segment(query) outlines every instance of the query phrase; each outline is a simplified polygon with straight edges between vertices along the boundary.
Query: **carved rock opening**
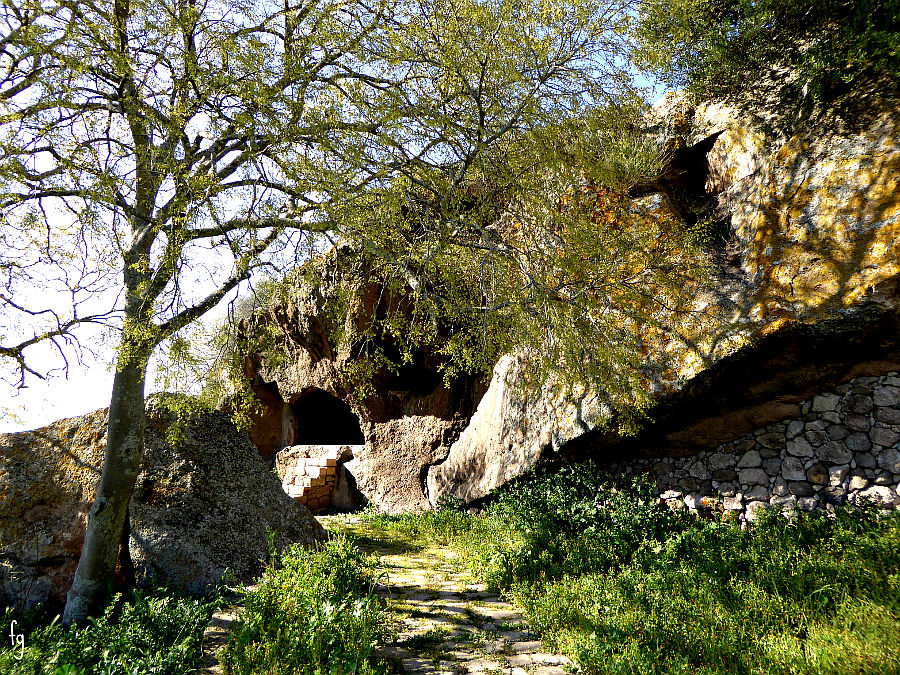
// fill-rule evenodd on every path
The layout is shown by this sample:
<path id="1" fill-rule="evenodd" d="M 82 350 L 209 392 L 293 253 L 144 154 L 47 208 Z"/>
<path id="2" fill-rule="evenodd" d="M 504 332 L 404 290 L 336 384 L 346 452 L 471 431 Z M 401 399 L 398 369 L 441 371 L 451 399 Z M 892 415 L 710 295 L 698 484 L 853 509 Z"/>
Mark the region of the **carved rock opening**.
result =
<path id="1" fill-rule="evenodd" d="M 290 405 L 292 414 L 294 445 L 360 445 L 365 443 L 365 438 L 361 429 L 359 418 L 347 403 L 321 389 L 311 388 L 301 394 L 299 398 Z"/>

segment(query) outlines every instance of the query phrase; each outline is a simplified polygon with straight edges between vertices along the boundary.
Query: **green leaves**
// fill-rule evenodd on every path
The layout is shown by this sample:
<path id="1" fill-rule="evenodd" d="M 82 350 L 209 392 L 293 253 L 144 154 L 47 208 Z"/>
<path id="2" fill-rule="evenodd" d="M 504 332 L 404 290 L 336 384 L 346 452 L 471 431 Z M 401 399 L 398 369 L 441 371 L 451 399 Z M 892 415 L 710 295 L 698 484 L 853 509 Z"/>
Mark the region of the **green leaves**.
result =
<path id="1" fill-rule="evenodd" d="M 780 94 L 800 100 L 807 97 L 830 105 L 851 92 L 874 88 L 886 96 L 896 87 L 900 73 L 898 62 L 900 4 L 895 0 L 869 0 L 865 2 L 846 2 L 842 0 L 819 0 L 803 2 L 792 0 L 734 0 L 722 3 L 705 0 L 681 0 L 674 2 L 643 2 L 635 34 L 638 43 L 637 62 L 677 88 L 685 85 L 702 97 L 730 96 L 740 98 L 750 89 L 788 88 Z"/>
<path id="2" fill-rule="evenodd" d="M 387 633 L 382 603 L 375 595 L 370 563 L 351 541 L 342 537 L 333 537 L 321 551 L 307 551 L 296 546 L 285 552 L 266 572 L 258 588 L 246 595 L 246 615 L 232 628 L 226 648 L 220 656 L 226 675 L 272 674 L 345 675 L 380 672 L 381 665 L 375 662 L 374 647 Z"/>

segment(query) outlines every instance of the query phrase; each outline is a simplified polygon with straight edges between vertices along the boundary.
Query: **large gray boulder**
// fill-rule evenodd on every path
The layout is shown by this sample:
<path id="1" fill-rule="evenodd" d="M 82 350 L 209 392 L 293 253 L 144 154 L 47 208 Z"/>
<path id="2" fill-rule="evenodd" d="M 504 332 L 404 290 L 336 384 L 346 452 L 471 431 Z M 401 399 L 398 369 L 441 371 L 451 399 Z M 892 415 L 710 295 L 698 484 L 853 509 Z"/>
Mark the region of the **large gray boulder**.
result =
<path id="1" fill-rule="evenodd" d="M 326 534 L 307 509 L 288 497 L 245 433 L 238 432 L 225 414 L 217 412 L 199 414 L 183 425 L 181 443 L 169 444 L 165 435 L 175 417 L 150 400 L 144 460 L 130 507 L 131 527 L 130 549 L 139 583 L 163 582 L 190 592 L 201 593 L 221 579 L 227 568 L 241 581 L 249 581 L 259 574 L 268 556 L 267 529 L 275 532 L 274 544 L 278 550 L 293 542 L 309 546 L 325 540 Z M 45 602 L 57 608 L 64 603 L 77 563 L 104 456 L 108 411 L 103 410 L 77 418 L 62 420 L 38 430 L 0 436 L 0 603 L 29 609 Z"/>

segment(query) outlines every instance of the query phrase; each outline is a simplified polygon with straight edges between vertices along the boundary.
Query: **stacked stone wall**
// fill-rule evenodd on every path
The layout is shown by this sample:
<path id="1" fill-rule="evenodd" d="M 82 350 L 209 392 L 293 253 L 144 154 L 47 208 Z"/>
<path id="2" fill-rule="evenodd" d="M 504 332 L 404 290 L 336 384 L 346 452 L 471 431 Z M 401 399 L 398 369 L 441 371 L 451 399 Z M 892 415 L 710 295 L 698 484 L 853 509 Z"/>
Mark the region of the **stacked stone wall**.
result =
<path id="1" fill-rule="evenodd" d="M 708 514 L 719 511 L 742 521 L 753 521 L 761 511 L 776 508 L 786 511 L 823 509 L 833 512 L 836 506 L 870 501 L 885 508 L 900 508 L 900 375 L 892 372 L 880 377 L 858 378 L 802 403 L 800 417 L 768 425 L 712 450 L 685 457 L 642 458 L 616 463 L 609 467 L 611 473 L 648 473 L 656 480 L 660 497 L 673 507 L 684 506 L 693 511 Z"/>

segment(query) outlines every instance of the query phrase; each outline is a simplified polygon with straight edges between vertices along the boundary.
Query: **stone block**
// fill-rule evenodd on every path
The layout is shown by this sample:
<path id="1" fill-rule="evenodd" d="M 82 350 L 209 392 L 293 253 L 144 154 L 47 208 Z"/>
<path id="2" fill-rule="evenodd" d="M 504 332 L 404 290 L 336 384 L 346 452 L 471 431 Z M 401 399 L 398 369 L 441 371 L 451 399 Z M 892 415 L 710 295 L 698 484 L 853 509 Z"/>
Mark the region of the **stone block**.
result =
<path id="1" fill-rule="evenodd" d="M 759 468 L 748 468 L 740 471 L 738 475 L 738 479 L 741 484 L 748 485 L 768 485 L 769 481 L 769 477 L 766 472 Z"/>
<path id="2" fill-rule="evenodd" d="M 870 422 L 868 417 L 858 416 L 849 416 L 845 418 L 845 425 L 854 431 L 867 432 L 870 428 Z"/>
<path id="3" fill-rule="evenodd" d="M 738 468 L 752 468 L 762 466 L 762 459 L 759 452 L 755 450 L 751 450 L 743 454 L 737 465 Z"/>
<path id="4" fill-rule="evenodd" d="M 824 431 L 813 430 L 805 432 L 805 437 L 812 446 L 819 446 L 823 444 L 829 440 L 829 437 Z"/>
<path id="5" fill-rule="evenodd" d="M 691 466 L 689 471 L 689 475 L 697 479 L 701 480 L 705 480 L 711 477 L 710 473 L 706 466 L 702 462 L 698 461 Z"/>
<path id="6" fill-rule="evenodd" d="M 864 489 L 869 486 L 869 482 L 864 476 L 858 475 L 851 476 L 848 489 L 852 492 L 860 491 Z"/>
<path id="7" fill-rule="evenodd" d="M 875 473 L 872 481 L 875 485 L 884 486 L 890 486 L 893 482 L 893 475 L 890 471 L 880 470 Z"/>
<path id="8" fill-rule="evenodd" d="M 736 480 L 737 474 L 734 470 L 728 469 L 722 469 L 712 472 L 712 478 L 717 481 L 722 482 L 730 482 Z"/>
<path id="9" fill-rule="evenodd" d="M 847 493 L 841 486 L 833 486 L 823 489 L 819 494 L 820 497 L 826 504 L 841 505 L 847 502 Z"/>
<path id="10" fill-rule="evenodd" d="M 805 425 L 804 421 L 798 420 L 793 420 L 788 423 L 786 433 L 786 438 L 791 439 L 797 436 L 804 431 Z"/>
<path id="11" fill-rule="evenodd" d="M 811 409 L 814 412 L 822 412 L 835 410 L 840 401 L 839 397 L 833 394 L 825 394 L 813 397 Z"/>
<path id="12" fill-rule="evenodd" d="M 760 455 L 763 459 L 763 460 L 777 458 L 781 457 L 781 454 L 785 452 L 784 448 L 780 449 L 760 447 L 759 451 Z"/>
<path id="13" fill-rule="evenodd" d="M 745 516 L 747 521 L 752 522 L 758 519 L 762 513 L 768 511 L 769 507 L 768 502 L 760 501 L 753 501 L 746 504 L 745 511 Z"/>
<path id="14" fill-rule="evenodd" d="M 816 509 L 819 505 L 820 501 L 817 495 L 810 497 L 798 498 L 797 503 L 797 508 L 801 510 L 808 511 L 812 511 Z"/>
<path id="15" fill-rule="evenodd" d="M 869 437 L 872 442 L 885 447 L 890 447 L 900 441 L 900 434 L 890 429 L 879 427 L 875 427 L 869 433 Z"/>
<path id="16" fill-rule="evenodd" d="M 781 476 L 776 478 L 773 489 L 773 493 L 777 496 L 785 496 L 789 495 L 787 483 Z"/>
<path id="17" fill-rule="evenodd" d="M 900 425 L 900 409 L 881 407 L 876 409 L 875 414 L 875 419 L 880 422 L 888 424 Z"/>
<path id="18" fill-rule="evenodd" d="M 723 505 L 725 510 L 732 511 L 740 511 L 744 508 L 742 495 L 738 495 L 733 497 L 727 497 L 723 498 Z"/>
<path id="19" fill-rule="evenodd" d="M 886 507 L 892 507 L 900 505 L 900 496 L 888 486 L 872 486 L 858 493 L 855 497 L 854 502 L 859 503 L 867 501 Z"/>
<path id="20" fill-rule="evenodd" d="M 866 434 L 862 433 L 853 433 L 846 437 L 843 442 L 846 447 L 852 452 L 855 453 L 868 451 L 871 447 L 871 442 Z"/>
<path id="21" fill-rule="evenodd" d="M 783 461 L 781 471 L 784 479 L 790 481 L 801 481 L 806 479 L 805 467 L 804 466 L 800 459 L 793 457 L 788 457 Z"/>
<path id="22" fill-rule="evenodd" d="M 855 455 L 855 460 L 858 467 L 865 468 L 875 468 L 877 464 L 875 457 L 871 453 L 865 452 L 867 453 L 859 453 Z"/>
<path id="23" fill-rule="evenodd" d="M 777 476 L 780 472 L 782 463 L 781 459 L 772 458 L 770 459 L 765 459 L 763 462 L 763 469 L 771 476 Z"/>
<path id="24" fill-rule="evenodd" d="M 769 432 L 758 437 L 757 440 L 764 448 L 773 449 L 781 449 L 785 447 L 785 437 L 783 433 L 773 432 Z"/>
<path id="25" fill-rule="evenodd" d="M 816 454 L 820 460 L 829 462 L 835 464 L 846 464 L 853 458 L 853 452 L 845 447 L 833 441 L 830 441 L 817 449 Z"/>
<path id="26" fill-rule="evenodd" d="M 754 448 L 756 444 L 755 438 L 742 438 L 744 439 L 739 439 L 733 442 L 734 452 L 740 454 Z"/>
<path id="27" fill-rule="evenodd" d="M 786 510 L 791 508 L 796 504 L 797 498 L 791 494 L 785 496 L 773 495 L 769 501 L 770 505 L 774 507 L 779 507 Z"/>
<path id="28" fill-rule="evenodd" d="M 806 477 L 809 482 L 818 485 L 823 485 L 829 480 L 829 470 L 824 464 L 818 463 L 806 470 Z"/>
<path id="29" fill-rule="evenodd" d="M 846 438 L 851 433 L 845 426 L 833 424 L 827 427 L 826 431 L 832 441 L 840 441 Z"/>
<path id="30" fill-rule="evenodd" d="M 770 497 L 768 487 L 761 485 L 757 485 L 751 487 L 744 495 L 745 500 L 766 500 Z"/>
<path id="31" fill-rule="evenodd" d="M 796 457 L 810 457 L 814 456 L 815 452 L 809 442 L 804 437 L 797 437 L 787 442 L 787 453 Z"/>
<path id="32" fill-rule="evenodd" d="M 831 486 L 836 487 L 841 485 L 847 477 L 849 473 L 849 467 L 845 464 L 840 466 L 833 466 L 828 469 L 828 484 Z"/>
<path id="33" fill-rule="evenodd" d="M 799 481 L 795 482 L 791 482 L 787 485 L 791 494 L 799 498 L 810 497 L 815 494 L 813 487 L 808 483 L 804 481 Z"/>
<path id="34" fill-rule="evenodd" d="M 900 452 L 894 449 L 886 449 L 881 452 L 877 458 L 877 465 L 881 468 L 892 473 L 900 473 Z"/>
<path id="35" fill-rule="evenodd" d="M 731 453 L 715 453 L 708 458 L 707 465 L 712 472 L 720 470 L 734 468 L 737 462 L 737 456 Z"/>
<path id="36" fill-rule="evenodd" d="M 900 387 L 890 386 L 881 386 L 875 388 L 873 396 L 874 404 L 878 406 L 889 407 L 900 406 Z"/>
<path id="37" fill-rule="evenodd" d="M 844 413 L 867 414 L 873 410 L 874 404 L 871 397 L 863 394 L 849 394 L 843 398 L 841 406 Z"/>
<path id="38" fill-rule="evenodd" d="M 737 494 L 737 487 L 734 483 L 730 482 L 726 482 L 724 483 L 720 483 L 718 490 L 719 494 L 723 497 L 729 496 L 727 497 L 733 496 Z"/>

